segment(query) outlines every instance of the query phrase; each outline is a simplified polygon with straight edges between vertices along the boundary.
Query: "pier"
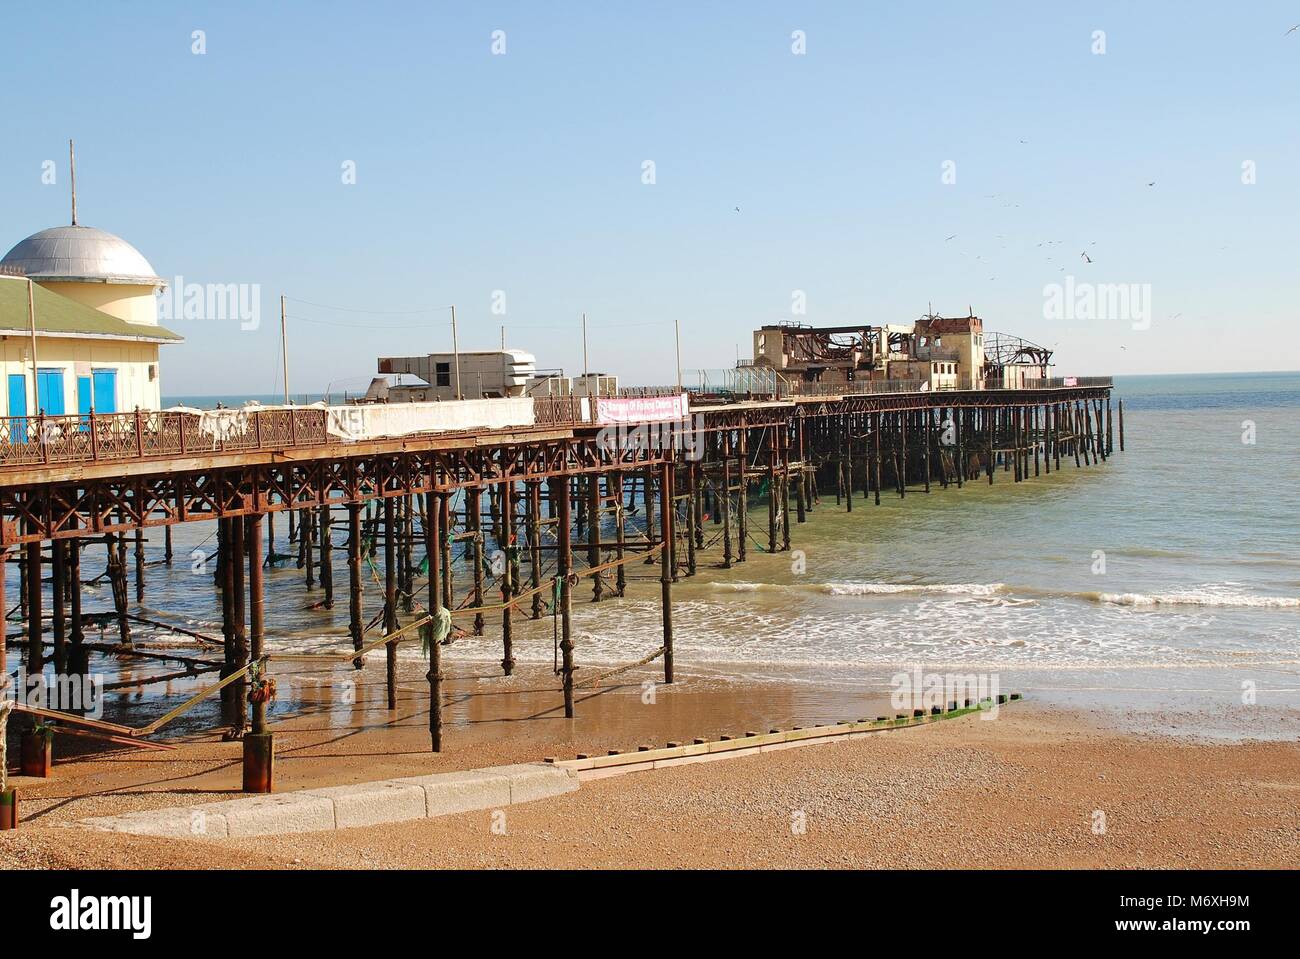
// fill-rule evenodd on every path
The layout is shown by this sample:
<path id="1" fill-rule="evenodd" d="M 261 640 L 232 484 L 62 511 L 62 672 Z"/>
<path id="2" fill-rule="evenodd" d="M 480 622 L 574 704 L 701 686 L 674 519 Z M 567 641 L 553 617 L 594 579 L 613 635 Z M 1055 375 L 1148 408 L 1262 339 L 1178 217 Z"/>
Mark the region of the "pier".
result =
<path id="1" fill-rule="evenodd" d="M 777 553 L 798 547 L 798 527 L 814 509 L 864 510 L 887 496 L 954 494 L 968 483 L 1024 482 L 1051 471 L 1101 465 L 1124 443 L 1122 402 L 1115 411 L 1109 377 L 1031 380 L 1013 388 L 927 390 L 905 381 L 783 385 L 768 392 L 637 388 L 612 396 L 465 401 L 506 404 L 518 423 L 373 436 L 350 425 L 361 408 L 315 406 L 0 418 L 0 555 L 21 569 L 19 597 L 0 595 L 0 604 L 23 625 L 0 645 L 0 671 L 8 678 L 40 675 L 49 662 L 61 674 L 88 670 L 87 621 L 108 619 L 117 634 L 116 654 L 159 657 L 130 647 L 149 586 L 143 534 L 160 527 L 171 563 L 171 526 L 216 520 L 218 546 L 207 567 L 219 595 L 221 636 L 191 635 L 213 653 L 209 660 L 163 655 L 190 675 L 218 673 L 213 681 L 146 726 L 110 723 L 18 702 L 13 711 L 34 721 L 23 735 L 24 773 L 48 775 L 53 732 L 149 747 L 166 744 L 150 738 L 205 697 L 222 697 L 224 729 L 244 743 L 244 789 L 272 791 L 274 746 L 267 712 L 278 664 L 334 662 L 341 671 L 361 667 L 361 657 L 384 649 L 388 709 L 396 709 L 397 645 L 420 642 L 428 650 L 429 748 L 443 748 L 442 649 L 462 634 L 499 630 L 502 676 L 514 671 L 513 630 L 521 618 L 555 617 L 559 657 L 556 701 L 574 718 L 576 689 L 657 662 L 665 684 L 675 679 L 673 584 L 708 565 L 731 568 L 756 550 Z M 574 604 L 622 597 L 633 563 L 658 572 L 663 640 L 635 662 L 596 674 L 576 661 L 570 618 Z M 276 559 L 278 516 L 303 571 L 303 586 L 323 607 L 346 603 L 350 628 L 345 643 L 329 654 L 286 654 L 267 646 L 277 627 L 264 602 L 263 567 Z M 81 609 L 82 568 L 96 552 L 103 558 L 114 606 L 91 612 Z M 444 420 L 461 408 L 455 402 L 429 405 Z"/>

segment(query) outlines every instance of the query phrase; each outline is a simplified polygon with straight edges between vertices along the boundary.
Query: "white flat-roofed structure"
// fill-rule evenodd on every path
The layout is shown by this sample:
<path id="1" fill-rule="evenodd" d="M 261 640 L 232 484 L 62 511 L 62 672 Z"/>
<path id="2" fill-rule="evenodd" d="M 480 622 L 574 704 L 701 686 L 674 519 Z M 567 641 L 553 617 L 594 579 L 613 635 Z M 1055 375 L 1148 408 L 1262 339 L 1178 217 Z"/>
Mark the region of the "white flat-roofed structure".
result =
<path id="1" fill-rule="evenodd" d="M 504 350 L 451 353 L 432 353 L 424 356 L 382 357 L 378 360 L 378 373 L 400 377 L 389 390 L 388 397 L 389 402 L 412 402 L 459 399 L 516 397 L 525 395 L 526 386 L 537 370 L 534 355 L 522 350 L 508 349 Z M 422 382 L 414 384 L 402 383 L 400 376 L 412 375 Z"/>

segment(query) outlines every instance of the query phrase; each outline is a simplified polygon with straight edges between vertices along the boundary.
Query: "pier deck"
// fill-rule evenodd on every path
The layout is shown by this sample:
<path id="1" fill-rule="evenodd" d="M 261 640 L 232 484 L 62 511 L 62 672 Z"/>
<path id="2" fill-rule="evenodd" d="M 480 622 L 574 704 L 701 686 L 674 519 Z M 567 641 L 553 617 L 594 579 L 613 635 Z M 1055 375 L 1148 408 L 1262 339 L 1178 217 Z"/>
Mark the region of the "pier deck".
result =
<path id="1" fill-rule="evenodd" d="M 430 653 L 430 738 L 435 752 L 442 743 L 440 647 L 453 636 L 452 617 L 473 618 L 465 628 L 483 634 L 489 613 L 500 621 L 503 674 L 513 672 L 512 618 L 557 614 L 565 716 L 574 716 L 575 669 L 569 612 L 577 590 L 587 582 L 593 600 L 623 595 L 631 562 L 658 565 L 664 640 L 634 667 L 662 659 L 664 682 L 673 680 L 672 584 L 707 560 L 724 568 L 746 561 L 754 506 L 765 503 L 766 549 L 790 550 L 794 530 L 814 505 L 831 496 L 845 509 L 883 494 L 956 487 L 1009 472 L 1016 483 L 1073 461 L 1077 467 L 1103 462 L 1115 449 L 1110 380 L 1043 381 L 1032 388 L 938 391 L 827 391 L 791 396 L 692 395 L 688 420 L 601 425 L 600 401 L 536 400 L 531 424 L 345 441 L 330 433 L 325 407 L 257 410 L 240 432 L 215 438 L 191 411 L 19 418 L 0 423 L 0 554 L 21 568 L 19 640 L 28 676 L 41 674 L 50 649 L 57 672 L 85 672 L 86 650 L 79 583 L 82 554 L 95 543 L 104 548 L 119 639 L 129 649 L 133 619 L 128 588 L 128 540 L 134 539 L 135 600 L 142 603 L 146 592 L 143 529 L 166 527 L 166 560 L 171 561 L 170 526 L 216 519 L 219 537 L 213 576 L 221 594 L 223 662 L 219 687 L 231 731 L 245 740 L 246 788 L 270 790 L 273 753 L 262 694 L 277 655 L 266 647 L 262 570 L 274 513 L 287 514 L 306 588 L 334 605 L 334 531 L 345 533 L 350 643 L 335 656 L 345 668 L 364 648 L 387 650 L 389 704 L 395 702 L 396 645 L 424 634 Z M 381 614 L 370 623 L 362 607 L 362 563 L 383 569 Z M 162 726 L 100 730 L 119 739 L 153 734 Z M 452 543 L 467 547 L 473 562 L 454 563 Z M 484 562 L 493 548 L 506 558 L 498 568 Z M 1118 416 L 1119 448 L 1123 449 L 1123 403 Z M 427 560 L 428 576 L 418 584 L 416 570 Z M 0 676 L 4 674 L 7 645 L 0 645 Z"/>

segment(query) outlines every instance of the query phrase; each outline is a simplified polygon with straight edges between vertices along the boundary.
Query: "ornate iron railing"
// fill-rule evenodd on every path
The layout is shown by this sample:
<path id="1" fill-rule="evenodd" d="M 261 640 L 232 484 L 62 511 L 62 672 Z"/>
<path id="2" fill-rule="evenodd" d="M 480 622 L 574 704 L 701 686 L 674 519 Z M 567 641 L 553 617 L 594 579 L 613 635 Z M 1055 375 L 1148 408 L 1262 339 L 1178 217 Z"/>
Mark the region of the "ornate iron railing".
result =
<path id="1" fill-rule="evenodd" d="M 320 445 L 327 443 L 326 410 L 320 408 L 227 410 L 224 416 L 177 411 L 143 411 L 109 414 L 43 415 L 0 418 L 0 467 L 89 462 L 109 462 L 192 454 L 240 452 Z"/>
<path id="2" fill-rule="evenodd" d="M 105 414 L 44 415 L 0 417 L 0 468 L 83 463 L 115 462 L 178 456 L 265 451 L 323 446 L 336 441 L 327 430 L 328 410 L 320 406 L 296 408 L 237 408 L 202 413 L 176 410 Z M 921 392 L 923 380 L 858 381 L 838 384 L 777 380 L 775 398 L 802 396 L 838 396 Z M 534 424 L 541 427 L 574 426 L 595 422 L 596 399 L 575 396 L 533 398 Z M 1113 386 L 1112 377 L 1066 377 L 1028 381 L 1017 388 L 1026 390 Z M 670 395 L 653 387 L 644 392 L 630 394 L 646 396 Z M 1004 389 L 1000 381 L 985 382 L 984 389 Z"/>
<path id="3" fill-rule="evenodd" d="M 783 396 L 839 396 L 913 392 L 921 391 L 922 380 L 866 380 L 838 383 L 824 383 L 808 382 L 796 380 L 784 383 Z"/>

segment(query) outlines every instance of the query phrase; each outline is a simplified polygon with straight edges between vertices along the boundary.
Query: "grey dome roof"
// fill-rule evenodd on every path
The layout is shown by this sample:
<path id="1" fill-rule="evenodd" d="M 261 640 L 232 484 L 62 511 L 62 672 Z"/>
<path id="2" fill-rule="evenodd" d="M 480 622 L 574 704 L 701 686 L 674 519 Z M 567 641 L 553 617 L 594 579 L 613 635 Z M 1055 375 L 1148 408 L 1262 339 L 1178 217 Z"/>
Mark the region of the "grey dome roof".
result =
<path id="1" fill-rule="evenodd" d="M 41 231 L 19 242 L 0 261 L 0 266 L 10 268 L 5 272 L 16 272 L 34 279 L 81 281 L 130 284 L 161 284 L 149 262 L 128 242 L 108 232 L 89 227 L 75 225 L 51 228 Z"/>

